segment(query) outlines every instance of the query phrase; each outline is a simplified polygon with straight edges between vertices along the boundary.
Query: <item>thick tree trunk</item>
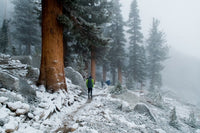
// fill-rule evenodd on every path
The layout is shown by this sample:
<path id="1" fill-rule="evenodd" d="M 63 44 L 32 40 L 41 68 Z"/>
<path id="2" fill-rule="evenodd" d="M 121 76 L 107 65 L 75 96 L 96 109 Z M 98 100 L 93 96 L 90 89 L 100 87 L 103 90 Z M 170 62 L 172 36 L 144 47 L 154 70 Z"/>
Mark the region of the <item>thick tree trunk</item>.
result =
<path id="1" fill-rule="evenodd" d="M 67 92 L 67 88 L 65 80 L 64 68 L 63 49 L 63 27 L 58 23 L 57 19 L 58 15 L 62 15 L 62 5 L 56 0 L 42 0 L 42 54 L 41 61 L 40 74 L 39 78 L 38 83 L 46 86 L 47 91 L 51 91 L 54 92 L 60 89 L 65 89 Z"/>
<path id="2" fill-rule="evenodd" d="M 92 47 L 91 50 L 91 75 L 94 80 L 95 82 L 96 80 L 96 68 L 95 55 L 95 46 L 90 46 Z"/>
<path id="3" fill-rule="evenodd" d="M 106 68 L 104 64 L 103 67 L 103 82 L 106 82 Z"/>
<path id="4" fill-rule="evenodd" d="M 122 76 L 121 67 L 119 65 L 118 70 L 118 80 L 120 83 L 121 85 L 122 83 Z"/>

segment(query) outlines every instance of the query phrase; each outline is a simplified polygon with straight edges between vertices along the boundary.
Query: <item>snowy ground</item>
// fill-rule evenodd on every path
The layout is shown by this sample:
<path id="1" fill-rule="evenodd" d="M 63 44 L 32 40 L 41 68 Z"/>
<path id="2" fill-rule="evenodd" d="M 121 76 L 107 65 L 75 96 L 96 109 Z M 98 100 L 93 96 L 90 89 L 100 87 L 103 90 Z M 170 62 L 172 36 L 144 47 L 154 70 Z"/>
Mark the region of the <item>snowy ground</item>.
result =
<path id="1" fill-rule="evenodd" d="M 110 94 L 110 89 L 113 87 L 107 87 L 101 88 L 97 83 L 93 92 L 93 100 L 88 100 L 86 95 L 83 95 L 81 91 L 84 90 L 79 86 L 75 85 L 68 79 L 67 79 L 68 92 L 63 91 L 59 91 L 53 94 L 47 93 L 44 87 L 42 86 L 38 88 L 32 82 L 28 82 L 36 91 L 36 98 L 34 102 L 30 103 L 21 93 L 17 93 L 4 88 L 0 88 L 0 133 L 8 132 L 21 133 L 60 133 L 64 132 L 85 133 L 200 133 L 199 123 L 200 111 L 196 106 L 186 103 L 171 95 L 164 93 L 162 95 L 162 106 L 158 106 L 147 98 L 148 91 L 144 91 L 144 94 L 138 91 L 126 90 L 121 94 Z M 17 62 L 17 63 L 7 65 L 1 64 L 0 72 L 6 72 L 10 74 L 15 78 L 20 76 L 20 77 L 24 78 L 27 72 L 26 66 Z M 178 128 L 173 127 L 169 125 L 170 112 L 175 107 L 176 109 Z M 187 121 L 191 112 L 194 112 L 195 118 L 195 127 L 191 126 Z M 137 112 L 135 109 L 137 105 L 144 107 Z M 12 66 L 12 71 L 8 71 L 11 69 L 4 69 Z M 25 75 L 18 75 L 22 72 Z M 12 59 L 8 59 L 8 64 L 11 60 Z"/>
<path id="2" fill-rule="evenodd" d="M 189 105 L 181 103 L 176 100 L 169 97 L 164 97 L 164 103 L 166 104 L 164 108 L 159 108 L 144 101 L 144 95 L 137 92 L 128 90 L 127 92 L 119 95 L 112 95 L 108 93 L 109 88 L 105 88 L 103 89 L 98 87 L 94 88 L 94 96 L 92 100 L 88 100 L 86 96 L 80 96 L 79 86 L 71 84 L 70 80 L 67 80 L 68 84 L 68 93 L 61 91 L 54 94 L 46 93 L 43 87 L 37 88 L 37 94 L 38 102 L 35 104 L 28 104 L 24 101 L 25 99 L 20 95 L 2 88 L 0 90 L 0 124 L 1 122 L 0 132 L 9 132 L 13 130 L 16 133 L 24 133 L 28 132 L 35 133 L 56 132 L 73 131 L 77 133 L 150 133 L 198 133 L 200 130 L 191 127 L 184 123 L 182 119 L 186 119 L 193 108 Z M 179 119 L 180 128 L 178 129 L 172 127 L 168 124 L 170 111 L 175 105 L 177 109 L 177 115 Z M 152 120 L 149 116 L 137 113 L 134 110 L 134 106 L 139 103 L 143 103 L 149 108 L 156 121 Z M 13 96 L 16 100 L 8 99 Z M 11 110 L 7 105 L 16 109 Z M 23 114 L 17 114 L 17 110 L 20 112 Z M 6 95 L 10 95 L 10 97 L 5 97 Z"/>

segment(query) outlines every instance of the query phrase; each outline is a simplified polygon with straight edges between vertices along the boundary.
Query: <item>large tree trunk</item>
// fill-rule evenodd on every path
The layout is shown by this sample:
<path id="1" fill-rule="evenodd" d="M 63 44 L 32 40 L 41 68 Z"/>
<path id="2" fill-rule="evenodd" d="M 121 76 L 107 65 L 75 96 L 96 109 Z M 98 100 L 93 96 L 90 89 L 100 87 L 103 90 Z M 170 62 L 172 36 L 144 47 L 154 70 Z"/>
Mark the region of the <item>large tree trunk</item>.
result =
<path id="1" fill-rule="evenodd" d="M 118 80 L 120 83 L 121 85 L 122 83 L 122 75 L 121 68 L 122 67 L 118 66 Z"/>
<path id="2" fill-rule="evenodd" d="M 94 80 L 95 82 L 96 80 L 96 68 L 95 55 L 95 46 L 91 46 L 91 75 Z"/>
<path id="3" fill-rule="evenodd" d="M 57 19 L 58 15 L 62 15 L 62 6 L 59 2 L 58 0 L 42 0 L 42 54 L 41 61 L 40 74 L 39 78 L 38 83 L 46 86 L 47 91 L 51 91 L 54 92 L 60 89 L 65 89 L 67 92 L 67 88 L 65 80 L 64 68 L 63 49 L 63 27 L 58 23 Z"/>
<path id="4" fill-rule="evenodd" d="M 104 64 L 103 67 L 103 82 L 106 82 L 106 68 Z"/>

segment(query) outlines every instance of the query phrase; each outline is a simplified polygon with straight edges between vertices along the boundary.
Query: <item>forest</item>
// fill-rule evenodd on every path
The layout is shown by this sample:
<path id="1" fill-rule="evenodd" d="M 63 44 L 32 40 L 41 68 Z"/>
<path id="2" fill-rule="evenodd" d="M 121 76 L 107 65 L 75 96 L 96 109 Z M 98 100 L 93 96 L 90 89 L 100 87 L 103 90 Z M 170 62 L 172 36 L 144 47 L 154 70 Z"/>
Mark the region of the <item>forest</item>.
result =
<path id="1" fill-rule="evenodd" d="M 182 101 L 179 103 L 172 92 L 163 91 L 162 71 L 164 70 L 165 66 L 164 62 L 169 59 L 169 46 L 166 38 L 166 34 L 160 27 L 161 21 L 154 17 L 149 25 L 149 31 L 147 35 L 142 32 L 142 20 L 140 14 L 139 0 L 132 0 L 130 7 L 130 11 L 128 20 L 124 21 L 121 9 L 121 2 L 118 0 L 13 0 L 9 3 L 13 5 L 11 15 L 7 15 L 7 0 L 0 10 L 0 15 L 3 16 L 0 20 L 0 108 L 2 108 L 0 112 L 0 132 L 18 132 L 23 133 L 28 131 L 37 132 L 90 132 L 125 132 L 147 132 L 164 133 L 169 131 L 174 133 L 179 132 L 200 132 L 200 128 L 199 117 L 194 117 L 199 115 L 199 110 L 194 106 Z M 93 93 L 94 99 L 88 99 L 87 94 L 89 97 L 88 77 L 92 77 L 94 82 Z M 3 120 L 9 116 L 11 118 Z M 89 114 L 83 111 L 86 110 Z"/>

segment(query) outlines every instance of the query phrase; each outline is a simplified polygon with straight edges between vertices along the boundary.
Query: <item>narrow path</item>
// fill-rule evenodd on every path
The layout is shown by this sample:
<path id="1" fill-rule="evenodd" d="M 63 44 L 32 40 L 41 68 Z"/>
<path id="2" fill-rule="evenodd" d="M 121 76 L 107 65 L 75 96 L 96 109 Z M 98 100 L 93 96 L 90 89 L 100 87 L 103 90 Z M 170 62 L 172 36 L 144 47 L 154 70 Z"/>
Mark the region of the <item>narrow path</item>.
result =
<path id="1" fill-rule="evenodd" d="M 74 121 L 74 118 L 73 118 L 77 113 L 83 109 L 93 101 L 92 99 L 87 99 L 87 101 L 83 104 L 70 114 L 68 116 L 70 119 Z M 107 96 L 107 94 L 102 94 L 104 93 L 100 94 L 102 93 L 93 95 L 93 100 L 94 98 L 94 97 L 103 96 Z"/>

